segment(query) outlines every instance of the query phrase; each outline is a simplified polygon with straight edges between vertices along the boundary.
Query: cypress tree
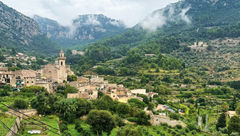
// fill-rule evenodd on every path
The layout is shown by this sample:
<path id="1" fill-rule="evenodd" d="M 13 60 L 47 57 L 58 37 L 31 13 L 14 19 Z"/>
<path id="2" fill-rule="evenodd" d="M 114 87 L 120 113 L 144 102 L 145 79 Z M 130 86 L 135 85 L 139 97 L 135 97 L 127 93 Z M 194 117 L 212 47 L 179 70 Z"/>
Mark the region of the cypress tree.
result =
<path id="1" fill-rule="evenodd" d="M 226 127 L 226 117 L 225 113 L 222 113 L 218 119 L 218 121 L 216 125 L 216 129 L 219 130 L 219 128 L 222 128 Z"/>

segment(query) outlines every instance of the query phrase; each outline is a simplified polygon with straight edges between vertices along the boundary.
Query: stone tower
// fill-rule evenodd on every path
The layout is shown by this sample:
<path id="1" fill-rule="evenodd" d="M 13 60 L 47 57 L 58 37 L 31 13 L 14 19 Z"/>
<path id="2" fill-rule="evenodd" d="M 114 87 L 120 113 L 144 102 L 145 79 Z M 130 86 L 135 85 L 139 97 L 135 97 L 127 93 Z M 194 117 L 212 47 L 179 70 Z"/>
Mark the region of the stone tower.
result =
<path id="1" fill-rule="evenodd" d="M 64 57 L 64 53 L 62 49 L 59 54 L 58 61 L 59 66 L 61 67 L 65 67 L 65 65 L 66 57 Z"/>

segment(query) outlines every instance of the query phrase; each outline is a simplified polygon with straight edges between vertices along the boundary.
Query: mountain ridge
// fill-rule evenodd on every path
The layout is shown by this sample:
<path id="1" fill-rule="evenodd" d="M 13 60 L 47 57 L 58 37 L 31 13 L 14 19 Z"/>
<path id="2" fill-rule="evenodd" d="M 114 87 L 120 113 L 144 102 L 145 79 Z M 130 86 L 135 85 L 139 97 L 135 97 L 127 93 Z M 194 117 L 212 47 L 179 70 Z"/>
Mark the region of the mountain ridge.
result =
<path id="1" fill-rule="evenodd" d="M 26 51 L 30 53 L 41 54 L 48 53 L 52 54 L 56 53 L 55 44 L 48 40 L 41 32 L 37 23 L 31 18 L 19 12 L 14 9 L 9 7 L 3 3 L 1 1 L 0 3 L 0 46 L 5 46 L 9 48 L 15 48 L 19 50 L 20 51 Z"/>
<path id="2" fill-rule="evenodd" d="M 48 38 L 52 39 L 54 41 L 63 46 L 66 45 L 66 46 L 79 45 L 95 41 L 115 34 L 124 31 L 126 28 L 123 22 L 113 19 L 107 17 L 102 14 L 87 14 L 83 15 L 80 15 L 76 18 L 72 20 L 72 22 L 71 26 L 64 26 L 60 25 L 57 21 L 35 15 L 33 20 L 37 21 L 40 27 L 42 33 L 46 34 Z"/>

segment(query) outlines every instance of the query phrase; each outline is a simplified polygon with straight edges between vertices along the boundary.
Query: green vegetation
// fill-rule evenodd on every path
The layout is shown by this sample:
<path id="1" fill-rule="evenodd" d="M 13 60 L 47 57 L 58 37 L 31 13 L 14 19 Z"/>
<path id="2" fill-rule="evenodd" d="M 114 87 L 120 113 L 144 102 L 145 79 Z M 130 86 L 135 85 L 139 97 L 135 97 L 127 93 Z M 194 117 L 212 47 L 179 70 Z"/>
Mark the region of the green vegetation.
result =
<path id="1" fill-rule="evenodd" d="M 16 117 L 12 117 L 3 113 L 0 113 L 0 120 L 5 124 L 6 124 L 7 127 L 11 128 L 16 121 Z M 1 122 L 0 128 L 1 132 L 0 130 L 0 135 L 3 136 L 5 136 L 8 132 L 9 130 L 4 126 L 3 125 Z"/>

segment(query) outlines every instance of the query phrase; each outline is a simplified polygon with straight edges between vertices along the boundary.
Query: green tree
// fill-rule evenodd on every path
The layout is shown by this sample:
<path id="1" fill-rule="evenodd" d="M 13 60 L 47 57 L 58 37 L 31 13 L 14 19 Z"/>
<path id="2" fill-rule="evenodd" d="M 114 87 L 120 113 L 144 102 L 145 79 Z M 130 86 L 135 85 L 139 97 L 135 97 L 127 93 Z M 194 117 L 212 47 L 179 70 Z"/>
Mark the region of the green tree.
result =
<path id="1" fill-rule="evenodd" d="M 87 117 L 87 118 L 86 122 L 92 126 L 92 130 L 97 134 L 102 134 L 103 131 L 109 133 L 110 133 L 112 129 L 116 126 L 115 123 L 114 119 L 112 115 L 109 111 L 101 110 L 93 110 L 91 111 L 90 111 Z"/>
<path id="2" fill-rule="evenodd" d="M 219 132 L 219 128 L 223 128 L 226 127 L 226 114 L 224 113 L 222 113 L 218 119 L 216 126 L 216 128 Z"/>
<path id="3" fill-rule="evenodd" d="M 117 136 L 143 136 L 142 131 L 139 127 L 127 126 L 119 128 L 117 132 Z"/>
<path id="4" fill-rule="evenodd" d="M 113 101 L 111 97 L 107 95 L 102 96 L 98 101 L 97 99 L 95 102 L 97 109 L 101 110 L 105 110 L 114 111 L 115 112 L 116 111 L 117 103 Z"/>
<path id="5" fill-rule="evenodd" d="M 140 109 L 144 109 L 147 105 L 145 103 L 138 99 L 134 98 L 133 99 L 129 99 L 128 102 L 129 103 L 131 107 L 135 107 Z"/>
<path id="6" fill-rule="evenodd" d="M 52 94 L 45 93 L 41 93 L 39 94 L 38 94 L 36 98 L 34 98 L 31 102 L 31 107 L 37 109 L 38 113 L 39 114 L 48 115 L 54 113 L 55 109 L 54 109 L 55 104 L 57 101 L 58 100 L 56 96 Z"/>
<path id="7" fill-rule="evenodd" d="M 67 77 L 67 81 L 71 81 L 69 82 L 73 81 L 77 81 L 77 78 L 79 78 L 75 75 L 68 75 Z"/>
<path id="8" fill-rule="evenodd" d="M 145 111 L 141 111 L 137 113 L 135 117 L 136 117 L 136 123 L 139 125 L 150 125 L 149 119 L 150 121 L 150 116 L 145 113 Z"/>
<path id="9" fill-rule="evenodd" d="M 130 108 L 128 104 L 123 103 L 119 103 L 117 107 L 117 113 L 122 117 L 126 117 L 126 115 L 130 113 Z"/>
<path id="10" fill-rule="evenodd" d="M 14 102 L 13 107 L 19 109 L 27 109 L 28 107 L 28 103 L 25 101 L 20 99 L 16 99 Z"/>
<path id="11" fill-rule="evenodd" d="M 37 93 L 47 92 L 47 91 L 44 87 L 38 86 L 26 86 L 22 88 L 21 91 L 22 92 L 32 93 L 39 94 Z"/>
<path id="12" fill-rule="evenodd" d="M 239 116 L 240 114 L 240 103 L 237 104 L 236 112 Z"/>
<path id="13" fill-rule="evenodd" d="M 85 99 L 63 99 L 56 103 L 55 109 L 56 107 L 56 112 L 65 120 L 69 122 L 73 122 L 74 120 L 75 119 L 80 117 L 84 115 L 87 115 L 92 108 L 92 104 L 88 101 Z"/>
<path id="14" fill-rule="evenodd" d="M 240 126 L 240 118 L 236 116 L 234 116 L 229 120 L 228 125 L 228 130 L 230 135 L 232 132 L 239 132 L 240 134 L 240 128 L 239 130 Z"/>

